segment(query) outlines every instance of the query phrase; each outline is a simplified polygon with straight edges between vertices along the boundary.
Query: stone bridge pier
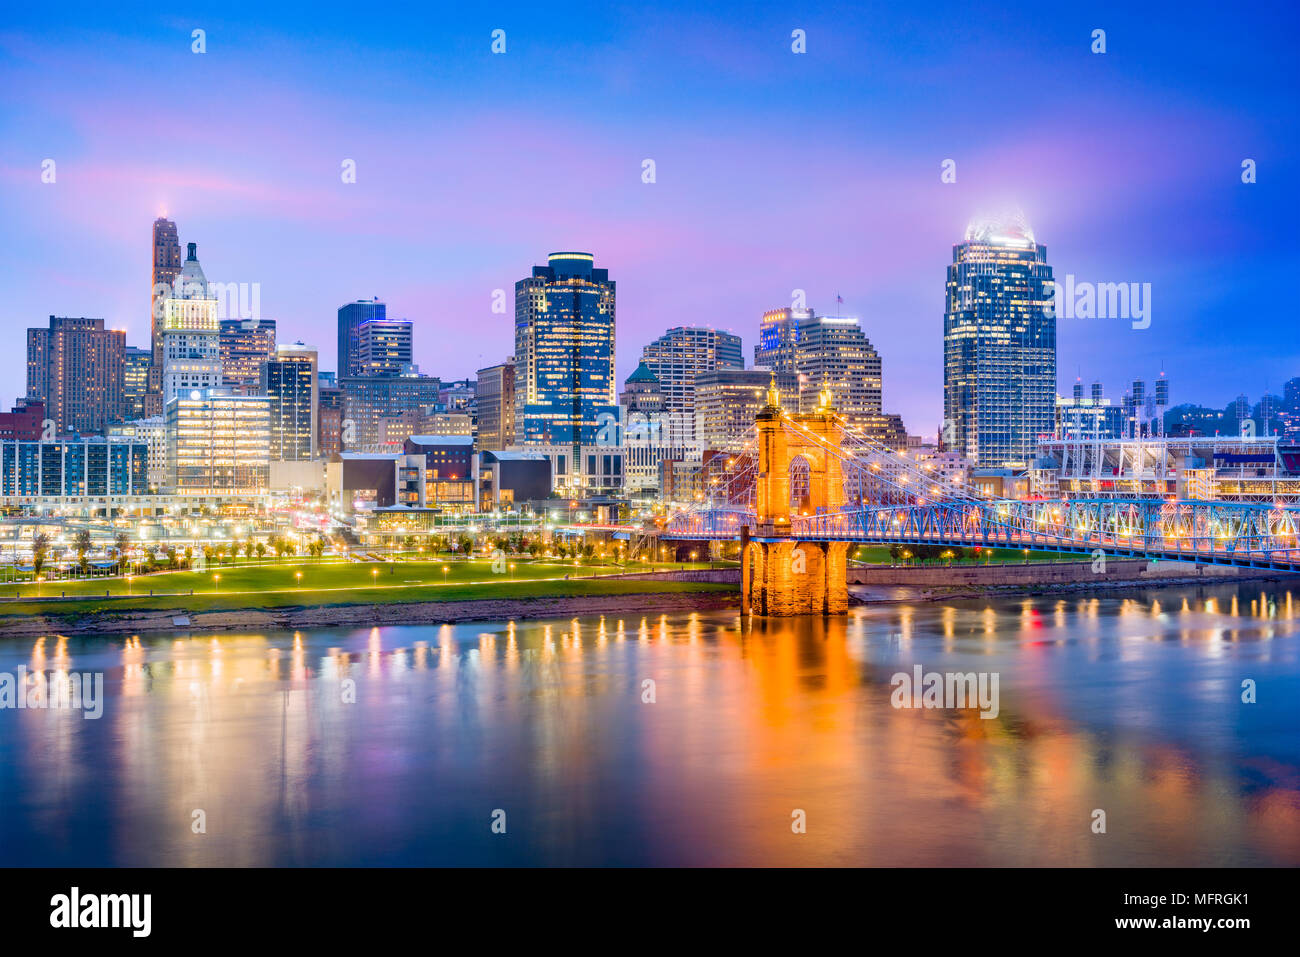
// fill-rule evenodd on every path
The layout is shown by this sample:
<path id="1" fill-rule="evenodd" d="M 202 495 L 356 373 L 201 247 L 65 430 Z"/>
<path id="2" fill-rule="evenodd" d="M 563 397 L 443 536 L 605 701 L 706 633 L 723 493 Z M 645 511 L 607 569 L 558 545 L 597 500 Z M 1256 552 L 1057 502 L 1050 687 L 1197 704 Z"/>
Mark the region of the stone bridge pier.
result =
<path id="1" fill-rule="evenodd" d="M 783 411 L 775 384 L 769 389 L 767 402 L 756 418 L 758 454 L 756 489 L 756 527 L 742 529 L 742 607 L 744 612 L 768 616 L 846 613 L 848 604 L 847 579 L 847 543 L 797 540 L 791 536 L 791 518 L 841 509 L 845 500 L 839 449 L 843 438 L 842 423 L 831 407 L 829 392 L 824 390 L 816 411 L 791 415 Z M 800 428 L 789 428 L 791 421 Z"/>
<path id="2" fill-rule="evenodd" d="M 768 541 L 748 541 L 743 547 L 741 567 L 742 613 L 769 616 L 787 616 L 817 614 L 845 614 L 848 607 L 847 574 L 847 543 L 784 540 Z"/>

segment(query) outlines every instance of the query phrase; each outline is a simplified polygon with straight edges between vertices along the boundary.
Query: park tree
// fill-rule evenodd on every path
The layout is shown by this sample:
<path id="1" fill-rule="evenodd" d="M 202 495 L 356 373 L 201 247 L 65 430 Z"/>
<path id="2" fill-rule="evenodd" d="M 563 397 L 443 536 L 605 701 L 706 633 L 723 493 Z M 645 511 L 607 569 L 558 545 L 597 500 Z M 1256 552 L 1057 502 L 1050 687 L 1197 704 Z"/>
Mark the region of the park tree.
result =
<path id="1" fill-rule="evenodd" d="M 256 553 L 259 559 L 263 558 L 267 551 L 267 547 L 265 543 L 258 541 L 255 547 Z"/>
<path id="2" fill-rule="evenodd" d="M 79 567 L 83 576 L 87 573 L 89 564 L 88 555 L 91 548 L 91 536 L 88 529 L 83 528 L 79 530 L 74 538 L 74 547 L 77 557 Z"/>
<path id="3" fill-rule="evenodd" d="M 43 531 L 35 533 L 33 538 L 32 553 L 33 577 L 39 576 L 47 560 L 49 552 L 49 535 Z"/>

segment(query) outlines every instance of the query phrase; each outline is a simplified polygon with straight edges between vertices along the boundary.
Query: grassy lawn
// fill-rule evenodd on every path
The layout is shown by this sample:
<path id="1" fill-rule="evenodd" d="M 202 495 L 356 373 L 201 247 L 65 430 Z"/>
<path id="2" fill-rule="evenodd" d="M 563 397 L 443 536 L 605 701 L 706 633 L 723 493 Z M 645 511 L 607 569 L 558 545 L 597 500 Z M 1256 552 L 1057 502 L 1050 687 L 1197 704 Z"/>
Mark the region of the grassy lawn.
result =
<path id="1" fill-rule="evenodd" d="M 1091 560 L 1090 556 L 1085 554 L 1073 554 L 1031 550 L 1027 556 L 1019 549 L 983 549 L 977 556 L 967 547 L 965 560 L 952 563 L 956 565 L 969 565 L 988 562 L 995 563 L 1023 563 L 1027 557 L 1030 562 L 1078 562 Z M 889 546 L 860 546 L 850 550 L 849 556 L 850 560 L 880 564 L 889 564 L 894 563 L 889 554 Z M 930 565 L 939 563 L 931 560 Z"/>
<path id="2" fill-rule="evenodd" d="M 96 612 L 165 609 L 208 610 L 482 599 L 643 593 L 647 591 L 708 591 L 732 587 L 696 583 L 623 581 L 595 578 L 628 571 L 679 569 L 682 565 L 579 565 L 556 561 L 508 561 L 506 573 L 494 573 L 491 560 L 380 563 L 302 562 L 295 563 L 221 567 L 202 572 L 164 572 L 138 576 L 129 584 L 131 597 L 105 597 L 128 595 L 128 583 L 123 578 L 43 583 L 40 598 L 84 596 L 79 601 L 47 601 L 36 598 L 36 586 L 30 582 L 0 587 L 0 598 L 11 598 L 20 590 L 23 600 L 0 601 L 0 616 L 31 614 L 78 615 Z M 708 568 L 707 564 L 686 565 L 690 568 Z"/>

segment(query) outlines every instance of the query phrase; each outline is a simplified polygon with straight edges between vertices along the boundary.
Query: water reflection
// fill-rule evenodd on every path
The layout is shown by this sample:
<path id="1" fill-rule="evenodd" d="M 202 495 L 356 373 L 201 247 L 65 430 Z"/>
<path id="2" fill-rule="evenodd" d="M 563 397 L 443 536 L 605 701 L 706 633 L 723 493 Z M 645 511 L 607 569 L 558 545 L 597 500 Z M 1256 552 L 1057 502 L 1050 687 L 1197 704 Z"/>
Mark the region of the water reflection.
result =
<path id="1" fill-rule="evenodd" d="M 0 710 L 0 863 L 53 865 L 462 864 L 939 864 L 1207 865 L 1300 863 L 1300 673 L 1292 597 L 1287 590 L 1223 586 L 1103 595 L 876 605 L 842 619 L 750 620 L 727 614 L 659 615 L 213 637 L 60 638 L 0 647 L 0 672 L 104 671 L 108 701 L 98 722 L 67 712 Z M 890 706 L 890 677 L 917 664 L 929 671 L 996 672 L 1000 677 L 1000 713 L 990 721 L 974 710 L 897 710 Z M 1091 833 L 1092 812 L 1106 810 L 1107 834 Z M 488 827 L 497 808 L 508 815 L 505 836 Z M 1245 679 L 1256 682 L 1258 704 L 1241 703 Z M 793 810 L 807 815 L 807 834 L 791 833 Z"/>

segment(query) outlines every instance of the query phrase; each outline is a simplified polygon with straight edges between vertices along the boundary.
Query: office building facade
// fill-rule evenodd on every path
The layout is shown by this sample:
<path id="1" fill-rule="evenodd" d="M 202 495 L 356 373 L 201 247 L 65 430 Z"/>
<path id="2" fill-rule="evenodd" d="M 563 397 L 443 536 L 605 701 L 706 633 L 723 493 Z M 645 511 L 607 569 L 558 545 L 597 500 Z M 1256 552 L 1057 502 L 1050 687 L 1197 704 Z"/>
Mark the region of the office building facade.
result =
<path id="1" fill-rule="evenodd" d="M 761 321 L 759 342 L 755 349 L 755 364 L 794 377 L 793 407 L 811 410 L 817 406 L 822 389 L 830 390 L 833 407 L 852 425 L 861 428 L 882 413 L 882 366 L 880 357 L 863 331 L 858 318 L 842 316 L 817 316 L 814 310 L 785 307 L 765 313 Z"/>
<path id="2" fill-rule="evenodd" d="M 152 365 L 152 350 L 140 347 L 126 346 L 124 351 L 122 401 L 122 419 L 128 421 L 144 417 L 149 386 L 149 378 Z"/>
<path id="3" fill-rule="evenodd" d="M 353 363 L 357 370 L 354 375 L 381 377 L 406 375 L 415 372 L 412 359 L 413 341 L 413 323 L 409 320 L 372 319 L 361 323 L 357 328 Z"/>
<path id="4" fill-rule="evenodd" d="M 617 416 L 614 365 L 615 310 L 616 288 L 606 269 L 594 267 L 594 256 L 580 252 L 551 253 L 546 266 L 534 266 L 531 276 L 516 282 L 515 337 L 516 441 L 529 445 L 569 445 L 575 448 L 595 441 L 604 416 Z"/>
<path id="5" fill-rule="evenodd" d="M 502 363 L 478 370 L 475 399 L 478 449 L 483 450 L 503 450 L 515 444 L 515 368 L 513 358 Z"/>
<path id="6" fill-rule="evenodd" d="M 20 504 L 35 499 L 52 502 L 149 494 L 151 490 L 147 478 L 148 446 L 144 443 L 127 438 L 96 437 L 77 440 L 25 441 L 0 440 L 0 497 L 10 504 Z"/>
<path id="7" fill-rule="evenodd" d="M 105 329 L 104 319 L 50 316 L 48 328 L 32 328 L 27 331 L 27 397 L 44 403 L 46 414 L 53 421 L 58 432 L 102 433 L 109 424 L 122 420 L 125 347 L 125 331 Z"/>
<path id="8" fill-rule="evenodd" d="M 676 327 L 643 348 L 642 364 L 656 379 L 663 397 L 663 411 L 683 415 L 686 421 L 694 422 L 696 376 L 717 369 L 744 369 L 741 337 L 730 333 L 702 327 Z"/>
<path id="9" fill-rule="evenodd" d="M 378 377 L 358 376 L 338 379 L 343 395 L 342 445 L 345 450 L 380 446 L 383 441 L 382 419 L 399 417 L 404 412 L 417 411 L 437 403 L 440 380 L 434 377 L 418 376 Z"/>
<path id="10" fill-rule="evenodd" d="M 150 346 L 150 369 L 144 414 L 151 416 L 162 413 L 163 332 L 164 302 L 175 294 L 175 283 L 182 270 L 182 255 L 176 223 L 161 216 L 153 224 L 152 235 L 151 305 L 150 318 L 151 341 Z"/>
<path id="11" fill-rule="evenodd" d="M 386 305 L 377 299 L 359 300 L 339 307 L 337 317 L 337 374 L 340 379 L 364 374 L 361 368 L 358 353 L 359 344 L 358 335 L 359 327 L 366 321 L 386 319 Z"/>
<path id="12" fill-rule="evenodd" d="M 179 394 L 221 388 L 222 380 L 218 300 L 212 296 L 196 252 L 196 243 L 190 243 L 177 285 L 176 294 L 165 300 L 163 308 L 162 341 L 163 365 L 162 388 L 164 407 Z"/>
<path id="13" fill-rule="evenodd" d="M 256 395 L 260 387 L 263 364 L 276 356 L 276 322 L 270 319 L 224 319 L 219 321 L 219 340 L 223 387 L 236 394 Z"/>
<path id="14" fill-rule="evenodd" d="M 274 357 L 262 364 L 259 392 L 269 400 L 270 422 L 270 458 L 275 461 L 310 461 L 316 457 L 319 401 L 319 390 L 317 370 L 318 358 L 316 350 L 301 343 L 278 346 Z"/>
<path id="15" fill-rule="evenodd" d="M 262 396 L 239 396 L 224 394 L 224 390 L 192 391 L 168 401 L 165 414 L 165 432 L 167 443 L 167 486 L 176 495 L 263 494 L 269 486 L 270 441 L 271 431 L 270 400 Z"/>
<path id="16" fill-rule="evenodd" d="M 1033 462 L 1039 437 L 1052 435 L 1055 427 L 1056 373 L 1056 327 L 1052 270 L 1046 259 L 1046 249 L 1022 223 L 983 223 L 970 226 L 964 241 L 955 245 L 947 274 L 944 328 L 945 421 L 943 430 L 945 447 L 959 452 L 979 468 L 1026 468 Z"/>

